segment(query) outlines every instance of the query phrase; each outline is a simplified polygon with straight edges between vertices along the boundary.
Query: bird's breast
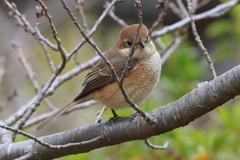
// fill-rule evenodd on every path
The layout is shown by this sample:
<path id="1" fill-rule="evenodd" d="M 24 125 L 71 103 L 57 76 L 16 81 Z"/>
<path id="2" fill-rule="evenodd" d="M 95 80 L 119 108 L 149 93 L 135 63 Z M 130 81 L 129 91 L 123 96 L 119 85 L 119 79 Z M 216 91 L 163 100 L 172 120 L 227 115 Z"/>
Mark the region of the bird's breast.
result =
<path id="1" fill-rule="evenodd" d="M 153 55 L 148 58 L 143 60 L 139 60 L 136 67 L 128 76 L 124 78 L 123 85 L 126 92 L 130 99 L 136 103 L 136 104 L 140 104 L 141 103 L 146 99 L 156 86 L 159 80 L 160 73 L 161 67 L 161 61 L 160 56 L 158 52 L 155 52 Z M 124 108 L 129 107 L 129 105 L 126 101 L 122 94 L 121 90 L 119 89 L 118 84 L 115 82 L 113 83 L 105 86 L 98 90 L 98 91 L 95 95 L 95 99 L 99 101 L 105 105 L 109 108 L 116 109 L 120 109 Z"/>

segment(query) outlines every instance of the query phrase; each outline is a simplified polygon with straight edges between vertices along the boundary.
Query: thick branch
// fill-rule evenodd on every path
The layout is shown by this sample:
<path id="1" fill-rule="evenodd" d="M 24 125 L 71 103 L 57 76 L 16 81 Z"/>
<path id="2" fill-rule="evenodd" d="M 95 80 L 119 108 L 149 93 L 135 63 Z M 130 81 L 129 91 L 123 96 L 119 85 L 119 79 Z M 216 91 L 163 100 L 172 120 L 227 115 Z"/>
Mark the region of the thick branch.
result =
<path id="1" fill-rule="evenodd" d="M 51 149 L 43 146 L 32 140 L 29 140 L 12 144 L 6 144 L 0 145 L 0 153 L 2 160 L 14 159 L 22 156 L 25 154 L 31 155 L 29 159 L 51 159 L 67 155 L 88 152 L 94 149 L 117 144 L 124 142 L 142 139 L 168 132 L 179 127 L 187 125 L 188 123 L 232 99 L 236 96 L 240 94 L 240 65 L 209 82 L 204 82 L 198 85 L 198 87 L 182 97 L 178 100 L 165 106 L 157 108 L 149 112 L 158 122 L 157 124 L 149 125 L 140 115 L 132 116 L 135 118 L 128 117 L 122 118 L 112 122 L 107 121 L 105 122 L 75 129 L 39 138 L 43 141 L 50 144 L 58 144 L 75 143 L 90 140 L 100 136 L 104 136 L 104 139 L 89 144 L 70 147 L 62 149 Z"/>

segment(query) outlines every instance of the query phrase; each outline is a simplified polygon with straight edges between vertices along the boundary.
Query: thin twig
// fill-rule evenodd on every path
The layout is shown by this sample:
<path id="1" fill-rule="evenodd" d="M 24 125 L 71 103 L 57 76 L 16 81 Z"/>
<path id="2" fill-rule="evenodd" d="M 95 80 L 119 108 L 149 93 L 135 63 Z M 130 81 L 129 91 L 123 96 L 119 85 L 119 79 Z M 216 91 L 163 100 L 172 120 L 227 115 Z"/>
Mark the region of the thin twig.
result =
<path id="1" fill-rule="evenodd" d="M 20 63 L 22 64 L 25 70 L 28 77 L 32 83 L 34 87 L 37 94 L 39 93 L 40 89 L 39 85 L 36 79 L 36 75 L 34 71 L 32 69 L 27 61 L 22 49 L 18 43 L 17 42 L 13 42 L 12 45 L 16 50 L 17 51 Z M 52 111 L 54 108 L 51 104 L 49 100 L 45 98 L 43 101 Z M 44 45 L 45 45 L 44 43 L 40 42 L 41 43 Z M 51 59 L 50 60 L 51 62 Z"/>
<path id="2" fill-rule="evenodd" d="M 40 4 L 44 12 L 44 13 L 48 20 L 49 21 L 50 27 L 52 31 L 53 37 L 57 43 L 58 49 L 60 51 L 63 62 L 66 62 L 67 60 L 67 56 L 66 58 L 67 53 L 65 49 L 63 48 L 61 44 L 61 40 L 59 39 L 57 35 L 58 35 L 58 33 L 54 24 L 53 23 L 52 17 L 50 15 L 48 11 L 48 9 L 45 5 L 42 0 L 34 0 L 36 1 Z"/>
<path id="3" fill-rule="evenodd" d="M 195 9 L 198 9 L 206 5 L 212 1 L 210 0 L 201 0 L 203 1 L 199 1 L 197 5 L 197 8 Z"/>
<path id="4" fill-rule="evenodd" d="M 129 98 L 125 91 L 125 90 L 122 84 L 123 84 L 124 79 L 126 70 L 134 54 L 135 47 L 137 38 L 139 34 L 139 31 L 143 23 L 142 22 L 142 12 L 141 8 L 142 8 L 140 0 L 135 0 L 135 6 L 138 10 L 139 26 L 137 28 L 133 43 L 132 47 L 131 48 L 131 52 L 130 52 L 128 60 L 121 75 L 120 80 L 117 79 L 117 75 L 116 77 L 118 84 L 123 95 L 126 100 L 126 102 L 130 104 L 131 107 L 139 113 L 141 114 L 141 115 L 149 124 L 156 123 L 156 119 L 155 119 L 150 115 L 140 108 L 131 100 Z"/>
<path id="5" fill-rule="evenodd" d="M 147 139 L 144 140 L 144 141 L 147 146 L 153 149 L 157 149 L 164 150 L 168 149 L 169 144 L 170 143 L 166 141 L 163 146 L 159 146 L 151 144 L 151 142 Z"/>
<path id="6" fill-rule="evenodd" d="M 91 143 L 98 141 L 104 138 L 102 135 L 99 136 L 90 140 L 85 141 L 76 143 L 70 143 L 63 145 L 53 145 L 46 143 L 42 141 L 36 137 L 32 135 L 22 131 L 16 128 L 8 127 L 9 126 L 0 125 L 0 127 L 8 130 L 12 131 L 17 134 L 20 134 L 27 137 L 40 144 L 49 148 L 54 149 L 67 148 L 73 146 L 85 145 Z"/>
<path id="7" fill-rule="evenodd" d="M 89 30 L 86 17 L 84 11 L 83 7 L 84 1 L 85 0 L 76 0 L 77 5 L 76 8 L 80 15 L 82 21 L 83 27 L 84 27 L 86 32 L 87 32 L 88 34 Z M 77 65 L 80 65 L 80 63 L 78 59 L 78 52 L 76 52 L 74 56 L 74 60 Z"/>
<path id="8" fill-rule="evenodd" d="M 79 65 L 62 75 L 57 77 L 53 84 L 51 86 L 46 94 L 46 96 L 48 96 L 52 94 L 53 94 L 56 89 L 57 88 L 65 82 L 77 75 L 83 71 L 87 69 L 89 69 L 93 67 L 98 61 L 99 60 L 99 56 L 96 56 L 94 57 L 88 61 Z"/>
<path id="9" fill-rule="evenodd" d="M 48 63 L 51 69 L 52 73 L 56 70 L 55 69 L 54 63 L 52 59 L 48 49 L 45 42 L 44 44 L 43 41 L 40 41 L 40 45 L 41 45 L 43 49 Z"/>
<path id="10" fill-rule="evenodd" d="M 152 26 L 149 30 L 149 34 L 151 34 L 156 28 L 158 26 L 163 22 L 164 18 L 165 14 L 166 15 L 169 4 L 172 0 L 167 0 L 165 4 L 163 6 L 162 12 L 159 14 L 158 19 L 154 22 Z"/>
<path id="11" fill-rule="evenodd" d="M 15 127 L 21 129 L 25 123 L 33 113 L 34 111 L 35 113 L 36 108 L 44 98 L 46 93 L 50 87 L 53 82 L 61 72 L 65 66 L 67 61 L 66 57 L 66 53 L 65 49 L 61 46 L 60 40 L 57 36 L 57 32 L 53 23 L 52 20 L 51 16 L 48 14 L 48 10 L 47 8 L 41 0 L 37 0 L 40 4 L 43 9 L 45 15 L 48 19 L 52 30 L 54 39 L 57 41 L 58 45 L 58 50 L 60 51 L 62 59 L 62 61 L 58 66 L 52 75 L 42 89 L 38 94 L 34 100 L 29 102 L 30 106 L 27 106 L 29 107 L 24 109 L 26 110 L 20 111 L 19 117 L 14 117 L 15 120 L 17 120 L 17 118 L 21 118 L 21 120 L 17 123 L 16 123 Z M 19 12 L 20 16 L 22 15 Z M 30 103 L 31 102 L 33 103 Z"/>
<path id="12" fill-rule="evenodd" d="M 8 95 L 7 99 L 5 101 L 1 106 L 0 104 L 0 112 L 9 106 L 10 102 L 14 99 L 13 98 L 17 96 L 17 91 L 15 90 L 11 93 L 13 94 Z"/>
<path id="13" fill-rule="evenodd" d="M 36 78 L 36 74 L 35 73 L 27 61 L 23 51 L 21 47 L 20 46 L 19 42 L 13 41 L 12 44 L 13 48 L 17 51 L 18 55 L 18 58 L 20 62 L 24 68 L 26 72 L 27 76 L 33 85 L 36 92 L 37 93 L 39 92 L 40 88 Z"/>
<path id="14" fill-rule="evenodd" d="M 110 17 L 120 25 L 123 27 L 125 27 L 130 26 L 122 19 L 121 19 L 115 15 L 114 10 L 115 12 L 115 7 L 113 7 L 109 10 L 108 15 Z M 110 4 L 107 0 L 104 5 L 104 8 L 107 8 Z"/>
<path id="15" fill-rule="evenodd" d="M 181 43 L 180 43 L 182 39 L 182 37 L 186 32 L 189 27 L 189 25 L 185 25 L 187 26 L 182 27 L 176 34 L 173 38 L 169 45 L 163 50 L 161 51 L 160 55 L 164 55 L 162 57 L 162 65 L 163 65 L 173 52 L 178 48 Z"/>
<path id="16" fill-rule="evenodd" d="M 65 82 L 73 77 L 77 75 L 81 72 L 85 70 L 93 67 L 99 59 L 99 58 L 100 57 L 96 56 L 94 57 L 88 61 L 76 67 L 64 74 L 60 76 L 59 76 L 55 73 L 60 73 L 64 64 L 60 64 L 57 69 L 53 74 L 53 75 L 47 83 L 46 82 L 45 89 L 42 89 L 42 93 L 44 93 L 46 97 L 53 94 L 56 89 Z M 40 99 L 43 95 L 39 93 L 39 94 L 35 96 L 24 105 L 16 112 L 14 113 L 5 120 L 5 121 L 7 125 L 11 125 L 15 123 L 18 119 L 22 117 L 29 107 L 31 107 L 34 102 L 40 103 L 38 102 L 42 100 Z M 51 81 L 49 81 L 54 79 L 54 77 L 56 78 L 54 82 Z M 46 89 L 48 89 L 47 92 L 48 93 L 45 93 Z M 37 105 L 39 105 L 38 103 Z M 58 77 L 55 77 L 56 76 Z M 36 103 L 35 104 L 36 106 Z"/>
<path id="17" fill-rule="evenodd" d="M 225 14 L 231 10 L 238 2 L 238 0 L 233 0 L 219 5 L 214 8 L 207 11 L 193 16 L 192 18 L 196 21 L 204 19 L 211 18 L 219 17 Z M 150 33 L 150 37 L 154 39 L 155 38 L 163 35 L 177 29 L 182 27 L 192 21 L 187 17 L 188 18 L 186 18 L 171 25 L 165 27 L 157 31 L 153 31 L 151 35 Z"/>
<path id="18" fill-rule="evenodd" d="M 131 52 L 130 52 L 128 60 L 125 66 L 121 75 L 120 79 L 120 81 L 116 75 L 116 77 L 118 85 L 127 103 L 129 103 L 131 107 L 139 113 L 140 113 L 143 118 L 150 124 L 155 123 L 156 121 L 153 117 L 140 108 L 131 100 L 129 98 L 125 91 L 125 90 L 122 84 L 123 84 L 124 79 L 126 70 L 128 65 L 129 65 L 131 60 L 134 53 L 136 42 L 137 38 L 139 34 L 139 31 L 143 23 L 142 24 L 142 20 L 141 1 L 139 0 L 135 0 L 135 6 L 138 10 L 139 26 L 137 28 L 133 43 L 132 47 L 131 48 Z"/>
<path id="19" fill-rule="evenodd" d="M 125 75 L 128 65 L 129 67 L 130 61 L 131 61 L 134 54 L 135 47 L 136 45 L 136 41 L 138 37 L 140 28 L 141 28 L 142 24 L 143 24 L 142 19 L 141 1 L 139 0 L 135 0 L 135 6 L 138 10 L 138 16 L 139 20 L 138 24 L 139 24 L 137 28 L 136 33 L 134 37 L 133 44 L 131 47 L 131 49 L 128 60 L 125 66 L 121 75 L 119 84 L 122 86 L 122 85 Z"/>
<path id="20" fill-rule="evenodd" d="M 84 1 L 85 0 L 76 0 L 77 5 L 76 7 L 80 15 L 82 22 L 83 26 L 85 29 L 86 33 L 89 33 L 89 28 L 88 26 L 86 17 L 84 11 L 83 7 Z M 79 65 L 80 65 L 80 62 L 78 60 L 78 52 L 76 52 L 74 58 L 76 64 Z M 98 53 L 92 48 L 96 55 Z M 92 39 L 94 42 L 93 38 Z"/>
<path id="21" fill-rule="evenodd" d="M 10 3 L 6 0 L 3 0 L 3 2 L 11 11 L 9 13 L 10 17 L 11 16 L 16 20 L 16 24 L 21 27 L 28 33 L 32 34 L 37 40 L 42 41 L 45 43 L 51 48 L 56 51 L 58 51 L 58 47 L 50 42 L 50 41 L 42 36 L 40 32 L 35 31 L 31 26 L 29 22 L 26 20 L 25 16 L 20 13 L 17 8 L 15 3 Z"/>
<path id="22" fill-rule="evenodd" d="M 35 33 L 37 36 L 37 38 L 38 40 L 43 42 L 49 47 L 53 50 L 55 51 L 59 51 L 58 46 L 54 44 L 53 44 L 46 38 L 42 35 L 40 31 L 36 31 Z"/>
<path id="23" fill-rule="evenodd" d="M 175 4 L 174 2 L 170 2 L 169 4 L 169 8 L 172 9 L 173 13 L 175 13 L 175 15 L 176 15 L 182 19 L 184 18 L 183 14 Z"/>
<path id="24" fill-rule="evenodd" d="M 97 117 L 95 121 L 95 124 L 100 123 L 102 121 L 102 117 L 103 113 L 107 110 L 107 107 L 105 106 L 97 113 Z"/>
<path id="25" fill-rule="evenodd" d="M 94 25 L 87 35 L 89 37 L 91 37 L 96 31 L 99 25 L 106 16 L 109 11 L 115 4 L 119 2 L 119 0 L 112 0 L 112 1 L 108 7 L 107 7 L 99 18 L 95 23 Z M 69 59 L 72 55 L 76 53 L 79 49 L 80 48 L 86 43 L 86 39 L 84 38 L 73 50 L 69 53 L 67 58 Z"/>
<path id="26" fill-rule="evenodd" d="M 161 37 L 157 37 L 155 40 L 155 41 L 161 49 L 165 49 L 166 47 L 166 46 L 162 40 Z"/>
<path id="27" fill-rule="evenodd" d="M 89 30 L 86 17 L 84 11 L 83 7 L 84 1 L 85 0 L 76 0 L 77 5 L 77 9 L 80 15 L 82 21 L 83 27 L 84 27 L 86 32 L 87 32 L 88 34 Z"/>
<path id="28" fill-rule="evenodd" d="M 187 10 L 182 1 L 183 0 L 178 0 L 176 1 L 179 7 L 180 12 L 184 15 L 183 16 L 182 19 L 187 17 L 188 15 L 188 14 Z"/>
<path id="29" fill-rule="evenodd" d="M 43 101 L 50 110 L 52 110 L 52 111 L 57 109 L 51 102 L 49 99 L 45 98 L 44 97 Z"/>
<path id="30" fill-rule="evenodd" d="M 81 64 L 78 59 L 78 53 L 77 51 L 74 55 L 74 60 L 77 65 L 81 65 Z"/>
<path id="31" fill-rule="evenodd" d="M 192 15 L 194 15 L 195 11 L 196 12 L 198 0 L 191 0 L 191 2 L 192 6 L 191 4 L 192 11 Z"/>
<path id="32" fill-rule="evenodd" d="M 52 59 L 48 49 L 46 43 L 42 42 L 44 41 L 39 41 L 39 42 L 43 49 L 47 60 L 52 72 L 53 73 L 55 69 L 54 63 Z M 36 14 L 36 26 L 35 28 L 36 32 L 40 33 L 39 29 L 41 17 L 44 16 L 44 12 L 42 8 L 38 6 L 36 6 L 37 13 Z"/>
<path id="33" fill-rule="evenodd" d="M 207 50 L 204 46 L 200 38 L 200 37 L 197 32 L 196 26 L 194 21 L 193 16 L 192 4 L 190 0 L 187 0 L 188 9 L 189 13 L 189 15 L 191 22 L 192 31 L 195 38 L 195 40 L 198 44 L 198 45 L 202 51 L 202 52 L 204 55 L 210 67 L 211 73 L 212 71 L 213 78 L 216 78 L 217 76 L 217 75 L 215 71 L 213 63 L 209 55 Z"/>
<path id="34" fill-rule="evenodd" d="M 0 84 L 1 84 L 5 71 L 4 69 L 5 59 L 4 57 L 0 57 Z"/>
<path id="35" fill-rule="evenodd" d="M 168 47 L 165 47 L 167 48 L 163 50 L 160 54 L 161 54 L 165 53 L 164 54 L 162 57 L 161 61 L 162 65 L 163 65 L 174 51 L 179 47 L 182 37 L 175 37 L 171 42 Z"/>
<path id="36" fill-rule="evenodd" d="M 51 115 L 55 112 L 56 112 L 57 109 L 51 111 L 50 112 L 44 113 L 40 115 L 36 116 L 33 118 L 29 119 L 23 127 L 23 129 L 29 127 L 38 123 L 42 121 Z M 85 108 L 87 108 L 93 105 L 99 103 L 96 101 L 92 100 L 90 101 L 89 101 L 76 105 L 70 109 L 66 111 L 63 115 L 71 113 L 71 112 Z"/>

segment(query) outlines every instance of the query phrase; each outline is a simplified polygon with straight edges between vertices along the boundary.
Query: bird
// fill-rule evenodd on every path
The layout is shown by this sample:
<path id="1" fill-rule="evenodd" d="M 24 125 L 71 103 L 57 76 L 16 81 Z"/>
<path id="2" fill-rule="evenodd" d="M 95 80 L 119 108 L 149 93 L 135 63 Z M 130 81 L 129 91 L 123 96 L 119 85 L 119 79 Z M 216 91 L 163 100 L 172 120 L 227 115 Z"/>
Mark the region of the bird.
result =
<path id="1" fill-rule="evenodd" d="M 126 69 L 125 76 L 122 84 L 130 100 L 131 100 L 137 105 L 141 103 L 145 100 L 158 84 L 161 70 L 161 59 L 160 55 L 157 51 L 155 46 L 148 34 L 148 29 L 143 23 L 139 30 L 139 34 L 136 41 L 135 49 L 130 62 Z M 130 107 L 129 103 L 127 103 L 121 91 L 115 78 L 112 74 L 111 70 L 102 58 L 97 63 L 95 67 L 87 74 L 83 83 L 83 88 L 80 94 L 71 102 L 66 105 L 55 112 L 43 121 L 36 129 L 39 130 L 50 122 L 57 116 L 62 114 L 75 105 L 91 100 L 95 100 L 103 104 L 107 108 L 111 109 L 115 117 L 116 115 L 115 110 L 122 109 Z M 129 54 L 131 53 L 133 43 L 139 24 L 134 24 L 121 29 L 119 39 L 115 45 L 114 45 L 104 53 L 105 56 L 112 65 L 113 66 L 117 76 L 121 77 L 125 66 L 129 58 Z"/>

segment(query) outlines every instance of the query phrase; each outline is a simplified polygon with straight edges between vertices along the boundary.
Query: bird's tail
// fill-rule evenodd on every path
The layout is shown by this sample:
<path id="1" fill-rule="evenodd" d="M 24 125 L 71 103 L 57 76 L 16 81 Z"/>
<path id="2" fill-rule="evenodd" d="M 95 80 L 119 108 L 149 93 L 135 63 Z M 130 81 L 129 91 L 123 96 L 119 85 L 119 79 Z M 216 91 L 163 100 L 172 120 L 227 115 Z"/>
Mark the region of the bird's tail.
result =
<path id="1" fill-rule="evenodd" d="M 39 130 L 45 126 L 53 120 L 53 118 L 54 118 L 62 114 L 75 105 L 79 103 L 77 101 L 73 101 L 69 103 L 65 106 L 61 108 L 55 112 L 50 116 L 47 118 L 39 125 L 38 126 L 36 129 L 37 130 Z"/>

